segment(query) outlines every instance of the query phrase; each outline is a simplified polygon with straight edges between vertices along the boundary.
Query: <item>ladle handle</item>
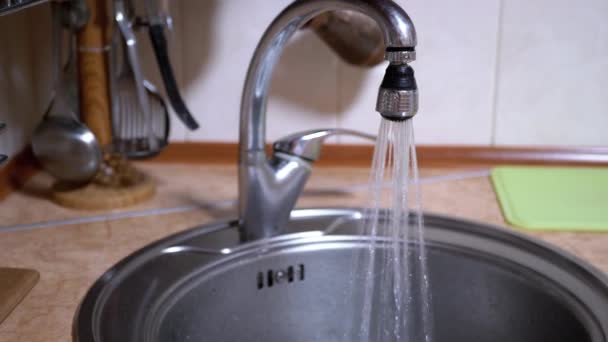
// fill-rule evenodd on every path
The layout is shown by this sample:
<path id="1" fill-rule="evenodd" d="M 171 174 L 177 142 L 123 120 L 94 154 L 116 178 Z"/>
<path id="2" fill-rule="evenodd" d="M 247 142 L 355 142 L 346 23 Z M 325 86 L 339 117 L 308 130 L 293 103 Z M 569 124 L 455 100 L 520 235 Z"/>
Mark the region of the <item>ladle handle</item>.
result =
<path id="1" fill-rule="evenodd" d="M 273 145 L 274 152 L 279 152 L 292 155 L 311 161 L 316 161 L 320 156 L 322 146 L 325 139 L 333 136 L 340 135 L 352 136 L 368 140 L 374 141 L 376 140 L 376 136 L 361 132 L 347 129 L 319 129 L 300 132 L 289 135 L 276 141 Z"/>
<path id="2" fill-rule="evenodd" d="M 60 76 L 63 65 L 62 62 L 62 49 L 63 41 L 61 12 L 62 12 L 61 4 L 56 2 L 51 2 L 51 54 L 52 64 L 51 73 L 52 97 L 55 97 L 56 91 L 60 84 Z"/>
<path id="3" fill-rule="evenodd" d="M 164 25 L 160 24 L 152 23 L 149 26 L 149 34 L 163 81 L 164 85 L 171 104 L 176 114 L 183 123 L 191 130 L 195 130 L 199 128 L 199 124 L 198 123 L 191 114 L 184 101 L 179 91 L 172 67 L 169 57 L 166 39 L 164 33 Z"/>

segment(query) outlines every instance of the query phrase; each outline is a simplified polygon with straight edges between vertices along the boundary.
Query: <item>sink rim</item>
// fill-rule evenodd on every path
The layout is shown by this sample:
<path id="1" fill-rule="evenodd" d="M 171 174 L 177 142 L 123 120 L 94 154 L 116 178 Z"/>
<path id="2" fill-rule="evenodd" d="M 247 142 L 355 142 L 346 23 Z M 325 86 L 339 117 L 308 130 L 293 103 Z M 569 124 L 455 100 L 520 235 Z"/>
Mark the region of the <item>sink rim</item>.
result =
<path id="1" fill-rule="evenodd" d="M 518 249 L 558 267 L 565 273 L 570 274 L 589 287 L 590 291 L 604 299 L 604 303 L 608 303 L 608 276 L 587 262 L 557 247 L 535 238 L 513 230 L 491 225 L 453 218 L 441 215 L 424 214 L 425 225 L 441 231 L 445 230 L 464 237 L 477 238 L 480 244 L 467 246 L 471 250 L 500 255 L 500 252 L 491 251 L 491 245 L 484 249 L 481 245 L 490 241 L 507 246 L 512 250 Z M 78 341 L 96 341 L 96 321 L 107 295 L 117 287 L 112 284 L 117 284 L 133 270 L 152 258 L 167 253 L 167 248 L 186 245 L 185 241 L 223 230 L 238 228 L 238 220 L 226 220 L 199 226 L 169 236 L 136 251 L 120 261 L 102 275 L 88 291 L 76 311 L 73 323 L 73 340 Z M 251 242 L 246 244 L 230 246 L 230 252 L 222 252 L 223 248 L 202 250 L 203 252 L 220 255 L 227 254 L 237 258 L 241 255 L 249 255 L 252 251 L 259 250 L 260 246 L 282 248 L 291 244 L 339 241 L 369 241 L 369 238 L 356 235 L 332 232 L 308 231 L 293 229 L 291 233 L 265 240 Z M 293 222 L 303 221 L 327 217 L 345 221 L 361 219 L 363 210 L 355 208 L 312 208 L 294 210 L 291 216 Z M 606 322 L 598 322 L 599 318 L 595 315 L 601 308 L 592 310 L 589 305 L 602 305 L 588 301 L 579 304 L 588 311 L 592 311 L 593 315 L 586 314 L 581 318 L 581 312 L 576 312 L 594 341 L 606 341 L 608 334 L 608 314 Z M 210 263 L 227 262 L 223 257 Z M 437 242 L 431 237 L 431 245 Z M 504 255 L 505 260 L 511 259 Z M 572 297 L 579 298 L 572 293 Z"/>

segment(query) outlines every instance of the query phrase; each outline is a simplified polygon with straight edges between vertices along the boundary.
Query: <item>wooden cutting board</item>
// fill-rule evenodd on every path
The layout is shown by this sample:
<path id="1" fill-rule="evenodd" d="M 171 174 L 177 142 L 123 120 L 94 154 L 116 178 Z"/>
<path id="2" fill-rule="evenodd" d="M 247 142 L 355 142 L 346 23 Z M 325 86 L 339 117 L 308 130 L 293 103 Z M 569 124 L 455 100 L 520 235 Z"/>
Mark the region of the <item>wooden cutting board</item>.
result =
<path id="1" fill-rule="evenodd" d="M 30 291 L 38 281 L 40 277 L 39 272 L 30 269 L 8 268 L 0 268 L 0 324 L 24 298 Z"/>

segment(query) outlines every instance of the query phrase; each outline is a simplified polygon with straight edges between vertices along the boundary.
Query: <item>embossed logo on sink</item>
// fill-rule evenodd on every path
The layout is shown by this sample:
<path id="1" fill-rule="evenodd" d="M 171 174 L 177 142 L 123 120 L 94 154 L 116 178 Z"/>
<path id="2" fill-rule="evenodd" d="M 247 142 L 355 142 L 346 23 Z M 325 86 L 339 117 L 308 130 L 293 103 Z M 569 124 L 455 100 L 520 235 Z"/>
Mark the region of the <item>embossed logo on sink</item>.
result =
<path id="1" fill-rule="evenodd" d="M 296 266 L 290 266 L 284 269 L 270 269 L 265 272 L 261 271 L 257 273 L 257 288 L 262 289 L 265 287 L 269 288 L 278 285 L 286 283 L 292 283 L 295 281 L 303 281 L 305 278 L 305 267 L 303 264 L 299 264 Z"/>

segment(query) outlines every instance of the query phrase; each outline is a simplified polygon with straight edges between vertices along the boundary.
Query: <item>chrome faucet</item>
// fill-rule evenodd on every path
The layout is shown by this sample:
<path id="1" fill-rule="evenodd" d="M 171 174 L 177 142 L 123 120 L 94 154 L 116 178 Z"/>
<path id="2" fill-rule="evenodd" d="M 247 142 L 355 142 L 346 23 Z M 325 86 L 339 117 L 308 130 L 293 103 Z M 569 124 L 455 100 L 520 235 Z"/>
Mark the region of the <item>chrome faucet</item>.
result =
<path id="1" fill-rule="evenodd" d="M 263 35 L 256 49 L 249 67 L 243 91 L 240 116 L 239 179 L 239 211 L 241 222 L 241 240 L 246 241 L 279 235 L 287 222 L 291 212 L 309 176 L 312 163 L 318 158 L 321 144 L 325 138 L 334 134 L 349 134 L 362 135 L 348 130 L 321 130 L 292 135 L 274 144 L 273 155 L 268 159 L 265 150 L 266 107 L 272 72 L 287 41 L 304 24 L 323 12 L 337 10 L 352 10 L 368 15 L 377 22 L 382 32 L 386 49 L 385 58 L 390 64 L 380 87 L 376 109 L 382 116 L 390 120 L 403 121 L 415 116 L 418 106 L 418 93 L 413 71 L 408 63 L 415 60 L 416 32 L 413 24 L 406 12 L 391 0 L 296 0 L 279 14 Z"/>

